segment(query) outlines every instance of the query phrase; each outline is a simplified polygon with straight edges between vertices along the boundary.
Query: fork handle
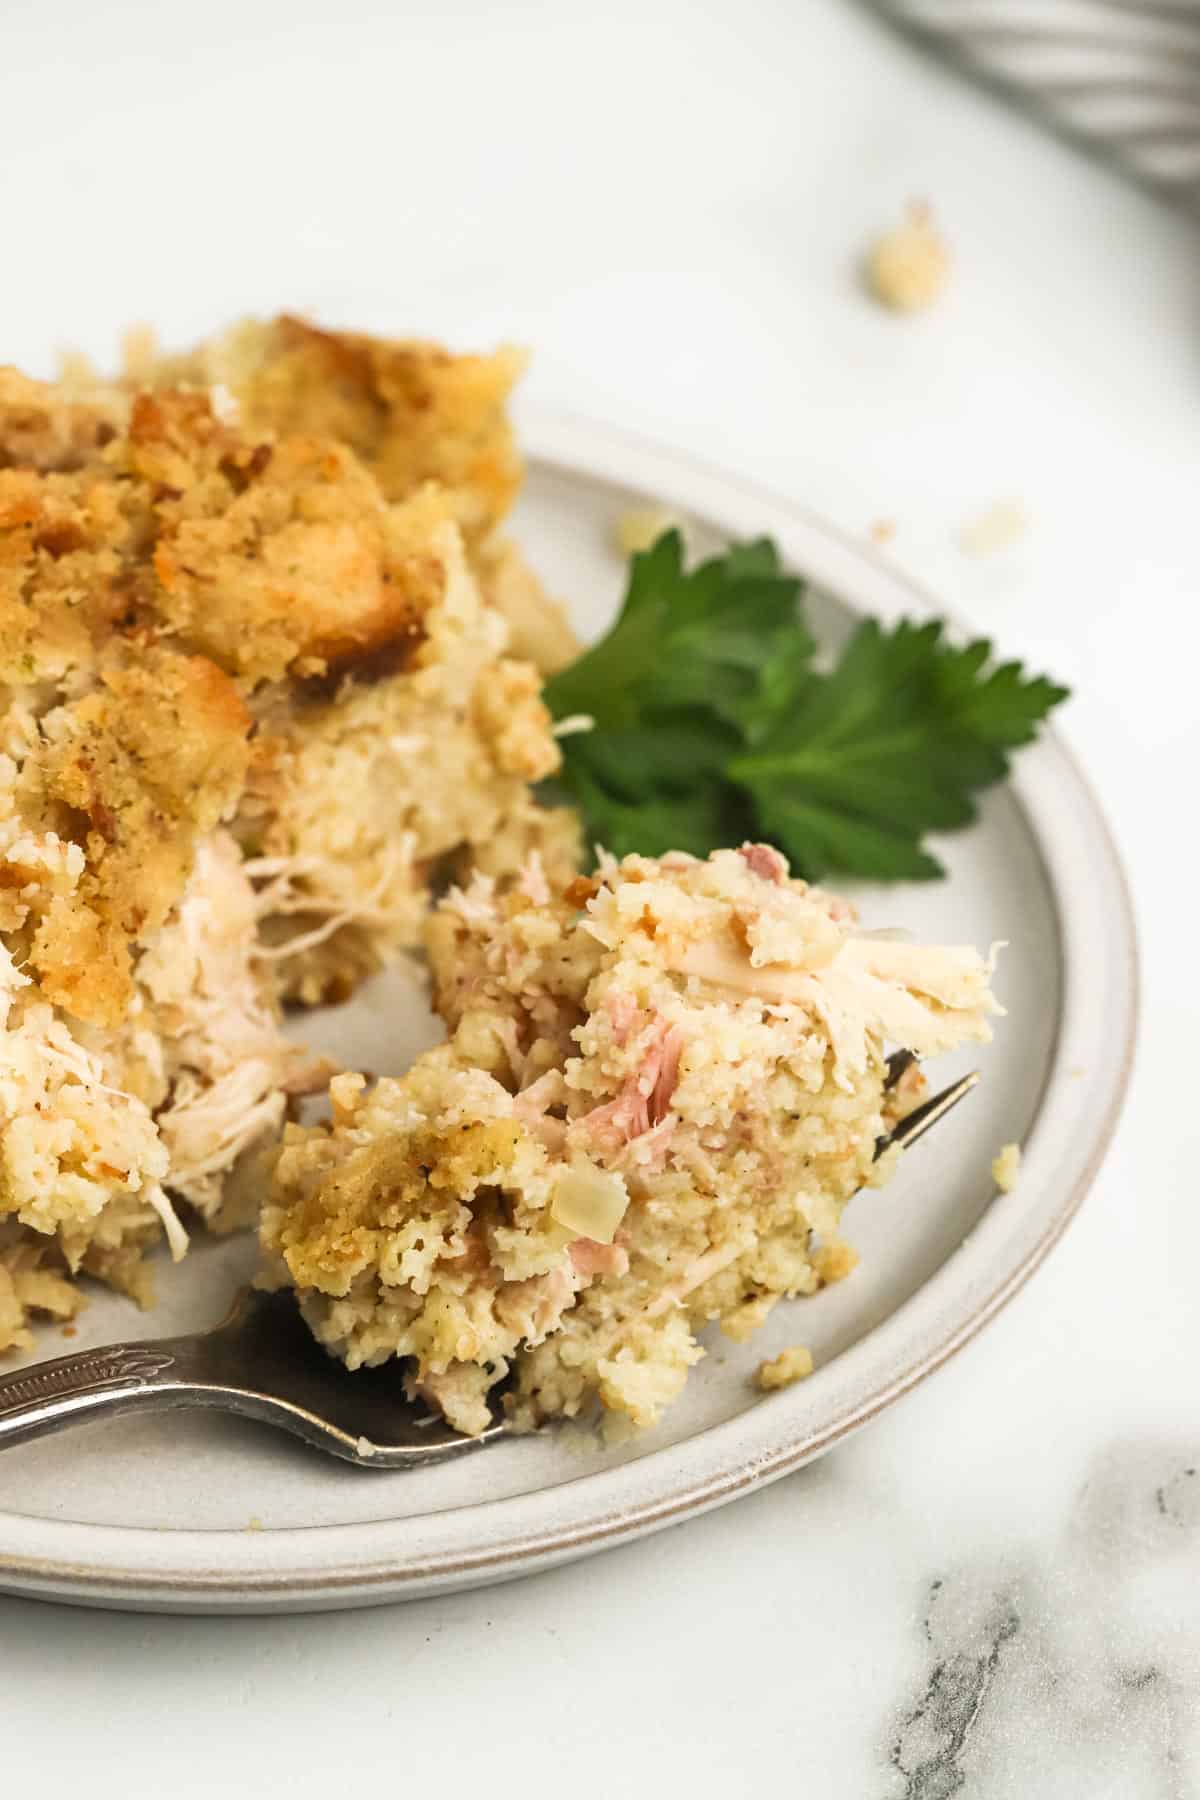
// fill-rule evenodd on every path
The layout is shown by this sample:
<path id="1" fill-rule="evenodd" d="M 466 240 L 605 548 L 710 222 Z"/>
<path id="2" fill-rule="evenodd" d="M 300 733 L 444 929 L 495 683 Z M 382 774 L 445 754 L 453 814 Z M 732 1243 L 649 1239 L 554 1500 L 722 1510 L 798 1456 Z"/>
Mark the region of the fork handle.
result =
<path id="1" fill-rule="evenodd" d="M 203 1404 L 208 1397 L 187 1368 L 187 1351 L 196 1341 L 187 1337 L 117 1345 L 85 1350 L 0 1377 L 0 1449 L 100 1416 L 111 1416 L 138 1410 L 160 1410 L 186 1405 Z"/>

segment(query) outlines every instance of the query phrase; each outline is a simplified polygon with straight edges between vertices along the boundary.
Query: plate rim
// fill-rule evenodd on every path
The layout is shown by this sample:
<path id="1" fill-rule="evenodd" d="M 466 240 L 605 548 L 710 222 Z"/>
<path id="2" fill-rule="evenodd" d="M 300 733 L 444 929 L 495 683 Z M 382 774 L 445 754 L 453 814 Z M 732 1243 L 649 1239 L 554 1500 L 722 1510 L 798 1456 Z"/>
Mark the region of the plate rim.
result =
<path id="1" fill-rule="evenodd" d="M 1058 924 L 1064 976 L 1058 1033 L 1030 1136 L 1054 1124 L 1053 1103 L 1062 1101 L 1065 1027 L 1087 992 L 1070 978 L 1079 959 L 1066 932 L 1070 898 L 1084 904 L 1093 885 L 1092 926 L 1122 954 L 1109 965 L 1115 986 L 1105 996 L 1106 1020 L 1119 1022 L 1117 1048 L 1098 1082 L 1102 1105 L 1091 1117 L 1085 1143 L 1067 1153 L 1070 1176 L 1036 1234 L 982 1292 L 922 1351 L 914 1308 L 955 1271 L 956 1251 L 898 1308 L 826 1367 L 830 1372 L 896 1336 L 911 1346 L 887 1376 L 800 1432 L 801 1396 L 787 1394 L 621 1467 L 581 1475 L 552 1488 L 401 1519 L 271 1530 L 163 1531 L 144 1526 L 101 1525 L 0 1511 L 0 1592 L 100 1606 L 195 1612 L 291 1611 L 369 1604 L 509 1579 L 648 1534 L 738 1497 L 797 1469 L 860 1429 L 956 1355 L 1022 1289 L 1063 1236 L 1102 1164 L 1128 1093 L 1138 1033 L 1140 976 L 1136 913 L 1125 866 L 1097 793 L 1059 731 L 1051 728 L 1017 766 L 1009 784 L 1041 861 Z M 527 463 L 533 468 L 630 490 L 726 532 L 775 536 L 788 560 L 852 606 L 894 617 L 907 610 L 936 614 L 967 630 L 951 608 L 872 548 L 781 493 L 666 444 L 595 420 L 558 412 L 521 419 Z M 1057 782 L 1073 803 L 1058 815 L 1090 848 L 1086 872 L 1070 875 L 1067 856 L 1047 845 L 1044 818 Z M 481 1527 L 475 1547 L 412 1544 L 422 1528 L 445 1541 L 450 1524 L 473 1517 Z M 520 1516 L 539 1506 L 567 1515 L 530 1528 Z M 698 1465 L 688 1480 L 664 1476 L 663 1464 Z M 643 1489 L 641 1501 L 619 1503 L 619 1489 L 632 1484 Z M 962 1247 L 984 1235 L 994 1210 L 989 1209 Z M 721 1451 L 717 1439 L 744 1440 L 735 1457 Z"/>

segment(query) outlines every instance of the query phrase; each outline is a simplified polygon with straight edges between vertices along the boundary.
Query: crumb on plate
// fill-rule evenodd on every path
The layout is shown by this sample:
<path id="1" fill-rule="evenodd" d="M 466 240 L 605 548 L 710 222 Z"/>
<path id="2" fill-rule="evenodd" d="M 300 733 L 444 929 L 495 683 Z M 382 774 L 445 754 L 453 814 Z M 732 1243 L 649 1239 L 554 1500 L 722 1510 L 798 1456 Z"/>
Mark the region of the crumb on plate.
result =
<path id="1" fill-rule="evenodd" d="M 760 1363 L 756 1371 L 755 1382 L 759 1389 L 765 1392 L 776 1391 L 812 1376 L 814 1365 L 811 1351 L 806 1346 L 796 1345 L 786 1348 L 775 1357 Z"/>
<path id="2" fill-rule="evenodd" d="M 680 519 L 664 506 L 643 506 L 627 509 L 618 515 L 614 524 L 614 535 L 617 546 L 622 554 L 628 556 L 649 550 L 666 531 L 680 528 Z"/>
<path id="3" fill-rule="evenodd" d="M 813 1251 L 813 1264 L 822 1285 L 832 1285 L 845 1280 L 860 1262 L 859 1253 L 851 1245 L 840 1239 L 834 1239 Z"/>
<path id="4" fill-rule="evenodd" d="M 1004 1146 L 992 1161 L 991 1172 L 999 1192 L 1006 1194 L 1012 1192 L 1019 1180 L 1021 1160 L 1021 1148 L 1016 1142 L 1010 1142 Z"/>

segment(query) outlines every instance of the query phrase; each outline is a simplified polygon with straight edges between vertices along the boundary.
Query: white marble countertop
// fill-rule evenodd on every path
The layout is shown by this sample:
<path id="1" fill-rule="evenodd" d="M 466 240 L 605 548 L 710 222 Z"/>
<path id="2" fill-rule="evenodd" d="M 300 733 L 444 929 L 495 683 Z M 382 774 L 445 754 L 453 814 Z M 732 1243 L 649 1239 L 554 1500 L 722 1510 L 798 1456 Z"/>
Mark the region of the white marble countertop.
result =
<path id="1" fill-rule="evenodd" d="M 9 0 L 0 65 L 5 355 L 38 368 L 60 340 L 106 352 L 132 313 L 185 340 L 235 312 L 286 304 L 369 325 L 424 328 L 461 341 L 509 335 L 537 346 L 531 399 L 652 431 L 792 493 L 856 533 L 893 520 L 892 554 L 985 630 L 1076 684 L 1063 724 L 1103 793 L 1134 878 L 1145 948 L 1144 1040 L 1126 1119 L 1092 1196 L 1048 1266 L 984 1335 L 925 1387 L 825 1461 L 733 1507 L 626 1550 L 522 1584 L 369 1614 L 236 1622 L 107 1616 L 0 1599 L 0 1727 L 5 1793 L 249 1793 L 268 1780 L 303 1800 L 344 1779 L 519 1793 L 809 1794 L 827 1800 L 1200 1795 L 1200 1417 L 1197 1410 L 1200 1115 L 1189 1064 L 1200 998 L 1192 945 L 1195 793 L 1200 762 L 1195 666 L 1200 650 L 1200 264 L 1193 228 L 925 62 L 847 0 L 686 0 L 381 6 L 211 0 L 201 9 Z M 912 194 L 932 199 L 958 256 L 953 288 L 929 316 L 903 322 L 875 310 L 855 289 L 855 254 Z M 1009 498 L 1024 504 L 1030 529 L 1010 548 L 972 559 L 955 542 L 962 523 Z"/>

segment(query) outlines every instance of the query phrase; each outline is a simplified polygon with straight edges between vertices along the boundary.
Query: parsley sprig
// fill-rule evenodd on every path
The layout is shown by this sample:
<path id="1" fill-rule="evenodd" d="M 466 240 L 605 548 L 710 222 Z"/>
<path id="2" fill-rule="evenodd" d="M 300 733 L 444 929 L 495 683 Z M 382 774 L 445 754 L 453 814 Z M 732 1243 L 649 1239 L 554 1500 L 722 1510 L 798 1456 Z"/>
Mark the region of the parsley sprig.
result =
<path id="1" fill-rule="evenodd" d="M 679 532 L 670 531 L 634 559 L 621 613 L 608 634 L 547 684 L 544 697 L 556 719 L 586 713 L 595 727 L 563 738 L 564 765 L 555 787 L 581 810 L 588 837 L 618 855 L 683 849 L 698 855 L 751 838 L 776 843 L 797 873 L 814 880 L 832 871 L 878 881 L 936 878 L 945 871 L 921 841 L 926 832 L 959 829 L 977 816 L 973 793 L 1005 777 L 1011 751 L 1033 740 L 1042 721 L 1068 692 L 1045 677 L 1027 677 L 1018 662 L 994 663 L 989 641 L 951 644 L 941 623 L 860 624 L 830 671 L 815 664 L 816 645 L 803 616 L 801 580 L 784 572 L 770 540 L 741 545 L 688 571 Z"/>

